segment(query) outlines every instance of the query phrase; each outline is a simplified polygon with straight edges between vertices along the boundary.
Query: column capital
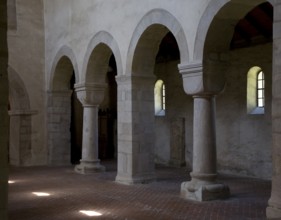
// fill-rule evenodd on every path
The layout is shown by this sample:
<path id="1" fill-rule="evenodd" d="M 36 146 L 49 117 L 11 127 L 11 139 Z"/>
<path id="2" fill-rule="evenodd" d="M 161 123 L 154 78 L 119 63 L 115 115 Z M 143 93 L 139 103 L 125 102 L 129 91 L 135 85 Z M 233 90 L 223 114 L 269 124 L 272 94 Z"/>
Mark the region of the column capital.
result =
<path id="1" fill-rule="evenodd" d="M 203 65 L 202 61 L 187 63 L 189 64 L 179 64 L 178 67 L 180 74 L 182 75 L 184 91 L 189 95 L 206 94 L 214 94 L 212 95 L 218 94 L 224 90 L 225 84 L 225 79 L 224 75 L 227 67 L 227 62 L 222 60 L 207 60 Z"/>
<path id="2" fill-rule="evenodd" d="M 199 94 L 204 92 L 203 72 L 203 65 L 201 61 L 197 62 L 196 62 L 185 64 L 179 64 L 178 67 L 179 71 L 182 76 L 183 80 L 183 84 L 184 90 L 186 94 L 191 95 Z"/>
<path id="3" fill-rule="evenodd" d="M 107 85 L 106 84 L 96 83 L 79 83 L 74 85 L 75 90 L 77 94 L 77 96 L 80 102 L 82 103 L 83 107 L 92 107 L 97 106 L 103 101 L 106 88 L 107 88 Z"/>

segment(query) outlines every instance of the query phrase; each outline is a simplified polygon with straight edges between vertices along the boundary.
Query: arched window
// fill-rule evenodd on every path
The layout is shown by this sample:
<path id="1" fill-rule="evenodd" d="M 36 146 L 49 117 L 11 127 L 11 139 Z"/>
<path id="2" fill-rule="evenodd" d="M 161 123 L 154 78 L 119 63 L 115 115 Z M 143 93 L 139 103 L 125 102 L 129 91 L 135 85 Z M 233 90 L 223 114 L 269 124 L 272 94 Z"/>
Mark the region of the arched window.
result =
<path id="1" fill-rule="evenodd" d="M 264 78 L 264 74 L 261 70 L 258 74 L 257 81 L 257 106 L 260 108 L 264 108 L 264 103 L 265 99 L 264 94 L 264 85 L 265 83 Z"/>
<path id="2" fill-rule="evenodd" d="M 265 78 L 264 73 L 260 67 L 255 66 L 250 69 L 248 73 L 247 84 L 247 110 L 248 114 L 264 114 L 265 100 Z"/>
<path id="3" fill-rule="evenodd" d="M 166 88 L 164 82 L 161 80 L 157 80 L 155 84 L 154 90 L 154 94 L 155 110 L 155 115 L 159 116 L 163 116 L 165 115 L 166 103 Z"/>

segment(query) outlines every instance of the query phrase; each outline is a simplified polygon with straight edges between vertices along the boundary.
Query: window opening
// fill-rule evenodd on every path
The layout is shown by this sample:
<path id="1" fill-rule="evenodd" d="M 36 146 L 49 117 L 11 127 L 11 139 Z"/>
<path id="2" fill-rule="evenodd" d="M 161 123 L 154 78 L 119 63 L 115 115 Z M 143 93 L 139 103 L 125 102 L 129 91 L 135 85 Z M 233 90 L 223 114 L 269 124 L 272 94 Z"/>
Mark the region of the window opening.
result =
<path id="1" fill-rule="evenodd" d="M 165 104 L 166 100 L 165 102 L 166 96 L 165 92 L 166 93 L 165 89 L 165 85 L 163 82 L 162 89 L 162 95 L 161 93 L 162 99 L 162 110 L 165 110 L 166 106 L 166 102 Z"/>
<path id="2" fill-rule="evenodd" d="M 264 93 L 264 86 L 265 82 L 264 78 L 264 74 L 261 70 L 258 74 L 257 81 L 257 106 L 261 108 L 265 107 L 264 106 L 264 98 L 265 100 Z"/>
<path id="3" fill-rule="evenodd" d="M 261 68 L 256 66 L 254 66 L 248 71 L 247 82 L 247 113 L 250 114 L 264 114 L 265 102 L 265 75 Z"/>
<path id="4" fill-rule="evenodd" d="M 155 115 L 159 116 L 163 116 L 165 115 L 166 105 L 166 88 L 164 83 L 163 80 L 157 80 L 155 84 L 154 93 L 155 111 Z"/>

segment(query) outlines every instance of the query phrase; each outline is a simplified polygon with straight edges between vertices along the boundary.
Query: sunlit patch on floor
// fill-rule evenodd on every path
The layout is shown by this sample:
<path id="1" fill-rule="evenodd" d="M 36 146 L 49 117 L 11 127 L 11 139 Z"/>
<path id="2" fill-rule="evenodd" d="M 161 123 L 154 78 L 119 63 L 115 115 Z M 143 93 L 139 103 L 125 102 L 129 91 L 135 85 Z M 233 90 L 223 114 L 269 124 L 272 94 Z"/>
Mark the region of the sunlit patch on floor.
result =
<path id="1" fill-rule="evenodd" d="M 39 197 L 45 197 L 50 196 L 50 194 L 45 192 L 33 192 L 31 193 Z"/>
<path id="2" fill-rule="evenodd" d="M 93 217 L 91 216 L 101 216 L 102 214 L 98 212 L 90 210 L 80 210 L 79 212 L 85 215 Z"/>

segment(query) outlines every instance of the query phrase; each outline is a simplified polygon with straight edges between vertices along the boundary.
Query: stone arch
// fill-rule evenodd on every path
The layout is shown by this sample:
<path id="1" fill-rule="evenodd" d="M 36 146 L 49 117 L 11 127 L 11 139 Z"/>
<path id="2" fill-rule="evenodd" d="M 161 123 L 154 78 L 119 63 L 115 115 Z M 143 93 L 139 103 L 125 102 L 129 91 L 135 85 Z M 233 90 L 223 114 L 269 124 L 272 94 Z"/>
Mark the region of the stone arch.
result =
<path id="1" fill-rule="evenodd" d="M 72 94 L 71 81 L 74 73 L 75 75 L 75 81 L 79 81 L 79 76 L 78 69 L 75 57 L 72 49 L 67 46 L 63 46 L 57 53 L 54 59 L 50 74 L 49 91 L 48 90 L 47 109 L 48 113 L 47 117 L 48 133 L 48 156 L 49 164 L 56 165 L 65 165 L 70 164 L 71 160 L 71 112 Z"/>
<path id="2" fill-rule="evenodd" d="M 181 25 L 174 16 L 167 11 L 160 9 L 155 9 L 148 12 L 141 20 L 138 24 L 135 30 L 132 38 L 130 44 L 127 56 L 127 68 L 125 74 L 134 74 L 141 68 L 146 68 L 142 71 L 151 71 L 155 61 L 155 57 L 157 53 L 159 45 L 164 36 L 170 31 L 174 36 L 178 45 L 180 52 L 180 59 L 181 63 L 185 63 L 189 61 L 189 52 L 187 43 L 185 35 Z M 145 61 L 147 63 L 142 63 Z"/>
<path id="3" fill-rule="evenodd" d="M 212 0 L 208 5 L 201 18 L 198 27 L 195 42 L 194 51 L 194 55 L 193 60 L 198 62 L 202 62 L 204 54 L 204 48 L 206 43 L 207 35 L 211 35 L 210 30 L 216 23 L 222 28 L 221 24 L 224 26 L 229 25 L 229 28 L 226 28 L 227 32 L 222 35 L 222 39 L 217 40 L 220 49 L 225 49 L 227 42 L 230 42 L 234 29 L 235 25 L 238 21 L 238 20 L 244 16 L 252 9 L 256 6 L 266 1 L 266 0 L 261 0 L 248 2 L 235 0 Z M 219 22 L 213 22 L 215 19 L 215 17 L 228 18 L 226 23 Z M 272 0 L 268 0 L 273 6 L 274 1 Z M 217 27 L 213 27 L 214 30 Z"/>
<path id="4" fill-rule="evenodd" d="M 9 112 L 10 118 L 10 126 L 9 157 L 9 161 L 11 165 L 30 165 L 32 160 L 32 146 L 31 139 L 32 127 L 31 125 L 32 115 L 37 113 L 34 111 L 30 111 L 30 103 L 29 96 L 23 81 L 17 72 L 11 67 L 8 68 L 9 80 L 9 96 L 10 108 Z"/>
<path id="5" fill-rule="evenodd" d="M 194 61 L 201 64 L 200 75 L 204 89 L 201 93 L 219 94 L 224 88 L 226 80 L 230 86 L 226 87 L 227 92 L 224 93 L 225 99 L 221 99 L 217 109 L 222 109 L 222 107 L 227 106 L 226 100 L 238 90 L 231 88 L 231 78 L 241 76 L 236 82 L 238 88 L 245 88 L 245 90 L 241 90 L 240 97 L 245 97 L 245 99 L 240 101 L 239 99 L 230 101 L 231 110 L 237 108 L 237 112 L 243 108 L 246 110 L 246 99 L 245 73 L 243 67 L 239 70 L 239 66 L 248 65 L 251 60 L 251 55 L 248 53 L 244 58 L 248 57 L 248 59 L 240 60 L 234 58 L 233 54 L 243 54 L 242 51 L 231 51 L 230 45 L 235 29 L 237 23 L 256 7 L 261 4 L 267 2 L 264 0 L 252 1 L 227 0 L 211 1 L 202 16 L 198 26 L 194 49 Z M 246 116 L 243 121 L 236 116 L 240 116 L 244 114 L 235 115 L 234 111 L 229 111 L 228 118 L 234 117 L 236 123 L 243 123 L 243 126 L 231 131 L 223 133 L 220 131 L 225 131 L 224 124 L 227 124 L 227 121 L 222 123 L 221 118 L 225 117 L 226 108 L 223 108 L 224 111 L 220 111 L 217 117 L 219 122 L 217 127 L 220 134 L 217 141 L 218 145 L 218 165 L 222 171 L 224 164 L 230 165 L 226 159 L 229 157 L 221 152 L 227 152 L 233 158 L 233 154 L 229 153 L 231 147 L 226 147 L 226 141 L 231 146 L 231 142 L 229 142 L 228 133 L 233 138 L 236 132 L 244 133 L 244 129 L 251 126 L 255 123 L 261 123 L 257 126 L 261 130 L 266 126 L 263 121 L 256 118 L 252 121 Z M 262 145 L 253 141 L 257 140 L 253 136 L 262 136 L 266 140 L 266 144 L 270 145 L 270 131 L 267 133 L 252 129 L 252 136 L 240 136 L 239 144 L 240 148 L 244 143 L 243 152 L 237 152 L 237 157 L 231 166 L 236 167 L 235 163 L 240 165 L 238 160 L 242 161 L 245 149 L 249 151 L 258 151 L 258 149 L 266 149 L 263 157 L 257 158 L 263 160 L 263 165 L 258 167 L 268 171 L 271 169 L 266 163 L 270 164 L 270 157 L 265 155 L 268 155 L 270 151 Z M 240 108 L 236 103 L 243 103 Z M 246 163 L 244 170 L 249 169 Z M 251 145 L 245 144 L 247 142 L 251 142 Z M 262 175 L 260 170 L 257 175 Z M 270 126 L 270 119 L 267 121 Z M 268 173 L 270 172 L 264 172 L 263 175 Z M 257 58 L 252 56 L 252 59 Z"/>
<path id="6" fill-rule="evenodd" d="M 78 67 L 75 56 L 71 48 L 67 46 L 62 46 L 59 50 L 56 54 L 56 55 L 52 63 L 52 67 L 50 73 L 49 89 L 50 91 L 55 90 L 62 90 L 69 89 L 69 82 L 71 78 L 73 72 L 74 70 L 76 81 L 79 81 L 79 74 Z"/>
<path id="7" fill-rule="evenodd" d="M 113 53 L 116 63 L 117 73 L 118 75 L 123 73 L 121 56 L 118 45 L 112 35 L 104 31 L 100 31 L 92 38 L 88 45 L 86 54 L 85 55 L 84 62 L 82 70 L 81 82 L 100 83 L 104 83 L 106 74 L 108 70 L 108 66 L 109 60 Z"/>
<path id="8" fill-rule="evenodd" d="M 154 70 L 157 53 L 161 42 L 166 35 L 170 32 L 177 42 L 180 53 L 180 58 L 181 62 L 187 62 L 189 59 L 189 53 L 185 35 L 181 25 L 173 15 L 162 9 L 155 9 L 148 12 L 140 21 L 135 29 L 128 49 L 125 74 L 117 78 L 119 94 L 125 94 L 118 97 L 118 104 L 120 103 L 118 110 L 118 140 L 118 158 L 121 158 L 118 163 L 118 173 L 115 181 L 128 184 L 152 181 L 155 177 L 154 168 L 155 128 L 154 101 L 154 87 L 155 81 Z M 125 161 L 131 161 L 129 164 Z"/>

